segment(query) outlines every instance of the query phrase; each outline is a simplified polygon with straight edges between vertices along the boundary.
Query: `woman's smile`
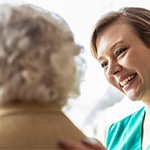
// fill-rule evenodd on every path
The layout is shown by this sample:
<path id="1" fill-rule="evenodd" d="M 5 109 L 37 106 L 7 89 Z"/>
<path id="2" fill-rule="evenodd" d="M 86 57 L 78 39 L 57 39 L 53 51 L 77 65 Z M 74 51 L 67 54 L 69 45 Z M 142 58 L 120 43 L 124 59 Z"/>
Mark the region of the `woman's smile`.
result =
<path id="1" fill-rule="evenodd" d="M 122 86 L 123 91 L 127 91 L 132 85 L 136 79 L 136 75 L 138 74 L 133 74 L 129 76 L 121 82 L 120 81 L 121 88 Z"/>
<path id="2" fill-rule="evenodd" d="M 150 31 L 149 33 L 150 25 L 150 11 L 146 9 L 142 8 L 130 7 L 126 7 L 116 12 L 110 12 L 106 14 L 101 18 L 97 22 L 92 33 L 91 40 L 91 46 L 92 52 L 94 56 L 99 62 L 106 78 L 109 83 L 116 88 L 122 92 L 130 99 L 134 101 L 142 101 L 145 106 L 146 107 L 141 109 L 135 113 L 115 123 L 109 128 L 107 136 L 107 140 L 106 144 L 108 149 L 146 149 L 150 148 L 150 142 L 149 138 L 150 132 Z M 112 96 L 109 100 L 113 100 Z"/>

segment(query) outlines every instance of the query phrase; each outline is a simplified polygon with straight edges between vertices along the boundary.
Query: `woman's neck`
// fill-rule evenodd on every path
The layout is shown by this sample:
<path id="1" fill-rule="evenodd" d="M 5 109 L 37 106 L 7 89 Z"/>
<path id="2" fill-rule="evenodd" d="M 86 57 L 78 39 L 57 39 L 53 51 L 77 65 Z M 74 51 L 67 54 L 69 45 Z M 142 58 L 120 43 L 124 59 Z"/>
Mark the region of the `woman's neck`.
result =
<path id="1" fill-rule="evenodd" d="M 144 104 L 146 111 L 145 117 L 148 118 L 150 118 L 150 103 L 144 103 Z"/>

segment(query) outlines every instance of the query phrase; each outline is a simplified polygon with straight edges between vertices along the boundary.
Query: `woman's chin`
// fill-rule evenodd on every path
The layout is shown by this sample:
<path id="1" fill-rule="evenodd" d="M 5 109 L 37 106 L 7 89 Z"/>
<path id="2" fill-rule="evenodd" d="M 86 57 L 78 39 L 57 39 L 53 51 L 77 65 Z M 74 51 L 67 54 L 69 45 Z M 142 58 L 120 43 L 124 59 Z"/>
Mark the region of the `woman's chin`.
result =
<path id="1" fill-rule="evenodd" d="M 126 95 L 129 99 L 133 101 L 137 101 L 141 100 L 141 94 L 133 93 L 126 93 Z"/>

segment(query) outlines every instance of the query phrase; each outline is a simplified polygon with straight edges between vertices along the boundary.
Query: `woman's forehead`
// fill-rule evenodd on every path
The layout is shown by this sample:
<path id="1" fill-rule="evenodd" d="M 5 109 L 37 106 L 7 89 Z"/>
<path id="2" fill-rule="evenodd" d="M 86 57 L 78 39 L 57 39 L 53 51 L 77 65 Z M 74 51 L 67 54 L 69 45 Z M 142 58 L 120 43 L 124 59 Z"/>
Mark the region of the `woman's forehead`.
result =
<path id="1" fill-rule="evenodd" d="M 133 33 L 133 29 L 128 24 L 120 22 L 115 22 L 117 23 L 114 23 L 98 34 L 96 42 L 97 52 L 98 56 L 99 58 L 99 56 L 103 50 L 104 50 L 112 49 L 115 45 L 125 42 L 123 43 L 127 43 L 134 33 L 134 37 L 135 36 L 136 36 L 134 32 Z"/>

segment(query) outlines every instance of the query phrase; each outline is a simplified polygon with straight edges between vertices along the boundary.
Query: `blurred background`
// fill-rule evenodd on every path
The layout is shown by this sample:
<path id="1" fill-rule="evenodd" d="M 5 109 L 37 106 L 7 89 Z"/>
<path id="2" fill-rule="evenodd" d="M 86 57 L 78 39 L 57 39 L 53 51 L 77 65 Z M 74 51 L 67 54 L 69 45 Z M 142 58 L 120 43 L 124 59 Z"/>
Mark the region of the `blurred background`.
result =
<path id="1" fill-rule="evenodd" d="M 117 121 L 141 108 L 143 106 L 142 102 L 133 102 L 129 100 L 119 92 L 108 84 L 105 79 L 102 71 L 98 63 L 91 54 L 90 47 L 90 37 L 92 29 L 97 20 L 102 16 L 109 11 L 114 11 L 126 6 L 141 7 L 145 8 L 150 9 L 150 0 L 0 0 L 0 4 L 1 3 L 23 4 L 26 3 L 33 4 L 41 7 L 49 11 L 55 12 L 63 17 L 67 22 L 74 34 L 76 42 L 84 46 L 84 50 L 83 57 L 85 58 L 87 65 L 87 69 L 84 78 L 84 80 L 81 84 L 81 93 L 79 97 L 75 99 L 70 99 L 67 106 L 63 110 L 66 115 L 73 121 L 75 125 L 83 131 L 87 136 L 92 137 L 98 138 L 104 144 L 108 128 L 112 123 Z"/>

